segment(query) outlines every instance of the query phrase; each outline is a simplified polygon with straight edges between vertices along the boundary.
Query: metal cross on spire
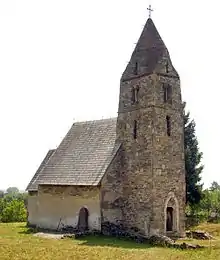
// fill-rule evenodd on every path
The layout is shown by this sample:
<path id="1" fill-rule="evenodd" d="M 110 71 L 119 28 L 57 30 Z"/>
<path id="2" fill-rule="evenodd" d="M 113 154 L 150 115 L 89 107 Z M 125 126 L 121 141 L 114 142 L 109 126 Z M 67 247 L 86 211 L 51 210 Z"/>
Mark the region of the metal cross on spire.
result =
<path id="1" fill-rule="evenodd" d="M 147 9 L 149 12 L 149 18 L 151 18 L 151 14 L 153 10 L 154 11 L 151 6 L 150 4 L 149 7 Z"/>

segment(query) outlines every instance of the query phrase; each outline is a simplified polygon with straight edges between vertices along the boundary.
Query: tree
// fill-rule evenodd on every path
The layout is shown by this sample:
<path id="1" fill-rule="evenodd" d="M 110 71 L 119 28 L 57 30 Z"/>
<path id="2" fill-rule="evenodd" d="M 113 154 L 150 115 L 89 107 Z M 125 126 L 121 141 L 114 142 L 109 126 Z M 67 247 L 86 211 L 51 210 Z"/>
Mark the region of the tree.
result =
<path id="1" fill-rule="evenodd" d="M 0 220 L 1 222 L 1 218 L 2 212 L 4 208 L 6 203 L 4 199 L 2 198 L 0 198 Z"/>
<path id="2" fill-rule="evenodd" d="M 186 179 L 186 199 L 187 203 L 191 206 L 195 206 L 199 203 L 202 198 L 202 190 L 203 184 L 199 183 L 201 182 L 201 174 L 203 170 L 204 166 L 202 165 L 201 164 L 201 160 L 203 155 L 199 150 L 198 141 L 196 136 L 195 129 L 196 126 L 195 121 L 190 119 L 190 113 L 185 111 L 185 103 L 184 106 L 184 139 L 185 157 Z"/>
<path id="3" fill-rule="evenodd" d="M 220 190 L 220 185 L 215 181 L 213 181 L 210 188 L 211 191 Z"/>
<path id="4" fill-rule="evenodd" d="M 204 211 L 206 214 L 206 218 L 207 220 L 210 215 L 211 215 L 212 211 L 212 205 L 213 205 L 212 201 L 212 197 L 213 197 L 209 189 L 207 189 L 203 191 L 203 195 L 201 200 L 199 204 L 199 209 L 200 211 Z"/>
<path id="5" fill-rule="evenodd" d="M 18 188 L 14 187 L 9 187 L 6 191 L 5 196 L 4 194 L 4 198 L 7 202 L 14 201 L 12 200 L 16 199 L 20 197 L 20 194 Z"/>
<path id="6" fill-rule="evenodd" d="M 26 221 L 27 211 L 26 213 L 27 197 L 27 193 L 20 193 L 17 188 L 13 187 L 9 188 L 8 188 L 6 192 L 2 198 L 0 198 L 0 221 L 3 222 L 17 222 Z"/>
<path id="7" fill-rule="evenodd" d="M 16 187 L 9 187 L 6 191 L 6 193 L 11 194 L 15 194 L 19 193 L 19 189 Z"/>
<path id="8" fill-rule="evenodd" d="M 1 220 L 3 222 L 22 222 L 26 221 L 26 211 L 25 206 L 23 201 L 20 201 L 15 199 L 8 203 L 6 203 L 6 204 L 3 210 L 2 209 Z"/>
<path id="9" fill-rule="evenodd" d="M 203 191 L 203 196 L 199 204 L 198 210 L 201 212 L 203 212 L 203 215 L 207 218 L 205 219 L 211 222 L 215 222 L 220 220 L 220 189 L 216 188 L 212 190 L 212 185 L 210 188 Z M 217 182 L 214 183 L 217 184 Z"/>
<path id="10" fill-rule="evenodd" d="M 0 190 L 0 198 L 3 198 L 4 196 L 4 191 Z"/>

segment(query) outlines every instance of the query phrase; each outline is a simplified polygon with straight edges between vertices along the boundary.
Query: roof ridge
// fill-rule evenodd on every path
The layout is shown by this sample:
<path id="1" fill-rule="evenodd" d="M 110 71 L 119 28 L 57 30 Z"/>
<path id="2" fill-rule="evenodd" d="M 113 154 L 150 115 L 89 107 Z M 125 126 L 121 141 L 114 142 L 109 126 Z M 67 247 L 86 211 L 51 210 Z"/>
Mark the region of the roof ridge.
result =
<path id="1" fill-rule="evenodd" d="M 101 122 L 105 121 L 109 121 L 113 120 L 111 121 L 117 120 L 117 117 L 112 117 L 114 118 L 110 118 L 98 119 L 90 120 L 78 121 L 74 122 L 74 124 L 78 124 L 77 125 L 86 123 Z"/>

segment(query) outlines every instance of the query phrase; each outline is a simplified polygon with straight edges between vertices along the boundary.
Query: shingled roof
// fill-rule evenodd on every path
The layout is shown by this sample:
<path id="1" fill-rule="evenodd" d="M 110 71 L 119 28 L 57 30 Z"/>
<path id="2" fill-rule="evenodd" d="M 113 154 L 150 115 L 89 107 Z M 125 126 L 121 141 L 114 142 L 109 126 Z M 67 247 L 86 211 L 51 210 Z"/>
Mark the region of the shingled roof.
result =
<path id="1" fill-rule="evenodd" d="M 53 150 L 49 150 L 42 162 L 37 170 L 35 174 L 31 180 L 29 184 L 26 189 L 26 190 L 33 191 L 37 191 L 38 187 L 37 188 L 36 182 L 35 182 L 38 177 L 39 174 L 44 167 L 47 163 L 52 155 L 55 151 L 55 149 Z"/>
<path id="2" fill-rule="evenodd" d="M 171 74 L 178 77 L 178 74 L 172 64 L 169 54 L 168 50 L 159 33 L 152 19 L 150 17 L 146 23 L 144 27 L 140 37 L 133 52 L 129 62 L 122 76 L 122 80 L 127 80 L 132 77 L 136 76 L 137 71 L 138 69 L 138 74 L 150 74 L 156 72 L 157 65 L 161 60 L 164 55 L 166 56 L 167 60 L 169 60 L 170 66 L 172 67 Z M 138 64 L 138 68 L 134 68 L 137 66 Z"/>
<path id="3" fill-rule="evenodd" d="M 115 143 L 116 137 L 116 126 L 117 118 L 112 119 L 107 119 L 74 123 L 69 131 L 59 146 L 55 151 L 50 159 L 41 170 L 33 182 L 33 185 L 37 186 L 40 184 L 63 185 L 76 185 L 95 186 L 99 184 L 109 165 L 119 149 L 120 145 Z"/>

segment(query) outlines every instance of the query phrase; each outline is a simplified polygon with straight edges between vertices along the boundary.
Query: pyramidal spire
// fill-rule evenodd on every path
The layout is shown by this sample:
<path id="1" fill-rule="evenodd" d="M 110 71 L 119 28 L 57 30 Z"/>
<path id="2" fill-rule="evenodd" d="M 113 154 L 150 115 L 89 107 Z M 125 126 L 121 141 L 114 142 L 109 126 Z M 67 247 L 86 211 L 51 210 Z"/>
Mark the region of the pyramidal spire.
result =
<path id="1" fill-rule="evenodd" d="M 122 80 L 128 80 L 131 78 L 143 75 L 157 73 L 168 73 L 170 75 L 178 77 L 178 74 L 172 64 L 169 53 L 152 19 L 149 17 L 145 25 L 138 41 L 128 64 L 122 76 Z M 149 12 L 149 16 L 153 10 L 152 10 L 150 5 Z"/>

